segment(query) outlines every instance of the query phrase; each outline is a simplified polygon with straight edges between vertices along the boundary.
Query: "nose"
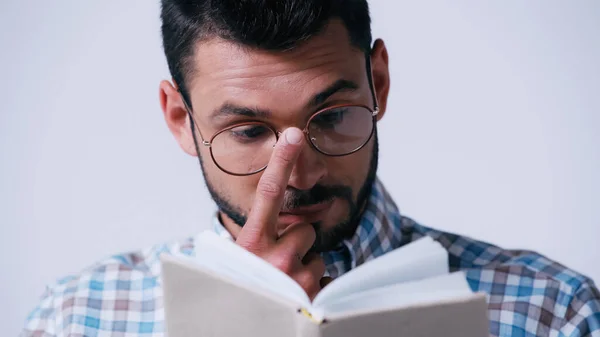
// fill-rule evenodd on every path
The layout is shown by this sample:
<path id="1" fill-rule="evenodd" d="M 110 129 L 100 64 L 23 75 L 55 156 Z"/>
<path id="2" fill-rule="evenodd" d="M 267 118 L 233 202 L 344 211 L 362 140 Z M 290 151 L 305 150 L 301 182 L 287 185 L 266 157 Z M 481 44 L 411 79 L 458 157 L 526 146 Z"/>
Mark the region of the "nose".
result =
<path id="1" fill-rule="evenodd" d="M 295 164 L 288 182 L 288 186 L 301 190 L 306 190 L 310 189 L 327 174 L 327 169 L 324 160 L 324 155 L 320 154 L 312 147 L 308 141 L 305 141 L 302 149 Z"/>

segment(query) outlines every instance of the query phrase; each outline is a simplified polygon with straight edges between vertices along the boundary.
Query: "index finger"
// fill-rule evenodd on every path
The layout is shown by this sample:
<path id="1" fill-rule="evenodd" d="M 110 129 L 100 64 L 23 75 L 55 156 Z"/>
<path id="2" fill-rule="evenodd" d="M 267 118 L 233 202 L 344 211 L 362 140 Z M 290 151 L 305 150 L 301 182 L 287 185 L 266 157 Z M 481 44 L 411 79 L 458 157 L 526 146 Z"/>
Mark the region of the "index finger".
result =
<path id="1" fill-rule="evenodd" d="M 257 188 L 254 202 L 246 223 L 240 233 L 240 237 L 250 234 L 253 235 L 267 236 L 276 240 L 277 234 L 276 221 L 283 202 L 283 197 L 292 171 L 295 163 L 301 150 L 304 137 L 302 131 L 296 128 L 288 128 L 284 132 L 276 144 L 272 155 L 268 164 L 259 181 Z"/>

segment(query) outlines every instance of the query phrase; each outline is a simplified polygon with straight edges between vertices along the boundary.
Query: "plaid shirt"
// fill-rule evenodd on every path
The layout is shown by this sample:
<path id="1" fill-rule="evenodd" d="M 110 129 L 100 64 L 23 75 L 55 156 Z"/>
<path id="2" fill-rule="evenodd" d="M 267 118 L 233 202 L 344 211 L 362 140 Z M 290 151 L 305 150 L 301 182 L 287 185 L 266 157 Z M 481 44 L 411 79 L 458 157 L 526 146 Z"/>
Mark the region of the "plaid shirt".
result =
<path id="1" fill-rule="evenodd" d="M 465 270 L 471 289 L 486 292 L 489 306 L 490 334 L 496 336 L 600 336 L 600 294 L 592 280 L 538 254 L 528 251 L 504 250 L 495 246 L 468 238 L 427 228 L 400 214 L 394 203 L 378 180 L 374 185 L 367 207 L 355 235 L 334 251 L 324 254 L 329 275 L 336 277 L 361 264 L 426 235 L 440 242 L 448 251 L 451 270 Z M 161 245 L 139 252 L 113 256 L 92 266 L 76 276 L 68 277 L 48 288 L 38 306 L 30 313 L 21 336 L 93 337 L 98 336 L 164 336 L 164 315 L 160 277 L 160 253 L 194 255 L 194 238 Z M 223 236 L 230 236 L 216 220 L 214 229 Z"/>

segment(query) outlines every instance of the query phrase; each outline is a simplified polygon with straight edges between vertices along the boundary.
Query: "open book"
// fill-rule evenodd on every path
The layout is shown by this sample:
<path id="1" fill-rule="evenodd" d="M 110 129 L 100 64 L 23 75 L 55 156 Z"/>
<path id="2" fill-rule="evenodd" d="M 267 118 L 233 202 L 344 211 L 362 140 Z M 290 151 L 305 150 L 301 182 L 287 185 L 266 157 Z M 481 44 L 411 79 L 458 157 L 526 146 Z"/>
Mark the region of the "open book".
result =
<path id="1" fill-rule="evenodd" d="M 167 337 L 242 336 L 266 336 L 281 337 L 304 336 L 370 336 L 447 336 L 478 337 L 489 336 L 485 295 L 472 292 L 462 272 L 449 273 L 447 253 L 440 244 L 429 237 L 425 237 L 363 264 L 332 281 L 311 301 L 302 288 L 291 278 L 265 261 L 226 239 L 208 231 L 197 236 L 195 257 L 162 255 L 161 260 Z"/>

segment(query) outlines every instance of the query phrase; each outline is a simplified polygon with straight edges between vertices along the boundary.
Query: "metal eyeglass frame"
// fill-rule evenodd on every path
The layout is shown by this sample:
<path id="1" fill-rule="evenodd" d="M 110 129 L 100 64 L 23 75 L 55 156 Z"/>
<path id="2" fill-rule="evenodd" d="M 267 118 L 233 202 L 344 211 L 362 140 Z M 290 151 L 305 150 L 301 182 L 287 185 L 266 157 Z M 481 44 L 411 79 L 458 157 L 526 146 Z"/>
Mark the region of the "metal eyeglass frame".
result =
<path id="1" fill-rule="evenodd" d="M 370 140 L 373 136 L 376 126 L 376 119 L 379 112 L 379 107 L 377 98 L 375 92 L 372 75 L 370 57 L 366 56 L 366 64 L 369 84 L 373 100 L 374 108 L 372 109 L 366 105 L 356 104 L 343 104 L 331 106 L 321 109 L 311 115 L 307 122 L 305 127 L 302 131 L 311 147 L 321 154 L 334 157 L 346 156 L 355 153 L 364 147 Z M 342 107 L 358 107 L 363 108 L 371 112 L 373 120 L 370 134 L 364 142 L 359 146 L 351 151 L 340 154 L 330 154 L 320 149 L 314 144 L 309 132 L 309 125 L 315 117 L 326 111 L 336 109 Z M 237 127 L 249 125 L 258 125 L 266 127 L 275 134 L 277 142 L 281 133 L 269 124 L 265 122 L 252 121 L 237 123 L 226 127 L 218 131 L 210 137 L 208 141 L 204 139 L 192 112 L 191 106 L 188 102 L 185 96 L 178 86 L 178 90 L 181 94 L 184 105 L 190 118 L 190 125 L 194 142 L 197 150 L 199 151 L 198 142 L 194 129 L 196 129 L 202 141 L 202 145 L 209 147 L 211 158 L 217 167 L 225 173 L 235 176 L 246 176 L 258 173 L 266 169 L 266 165 L 254 171 L 246 173 L 238 173 L 232 172 L 222 167 L 215 159 L 211 145 L 215 137 L 222 133 Z"/>

